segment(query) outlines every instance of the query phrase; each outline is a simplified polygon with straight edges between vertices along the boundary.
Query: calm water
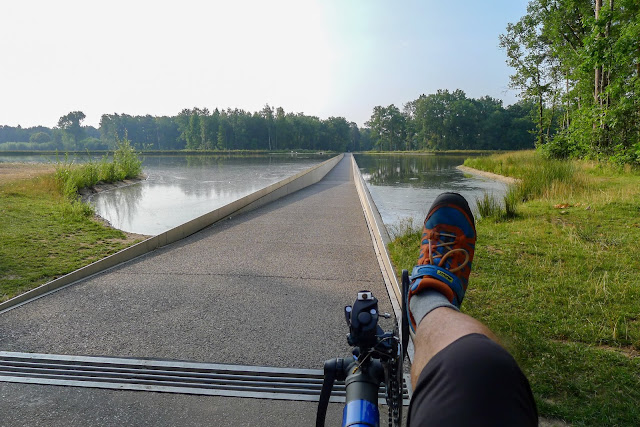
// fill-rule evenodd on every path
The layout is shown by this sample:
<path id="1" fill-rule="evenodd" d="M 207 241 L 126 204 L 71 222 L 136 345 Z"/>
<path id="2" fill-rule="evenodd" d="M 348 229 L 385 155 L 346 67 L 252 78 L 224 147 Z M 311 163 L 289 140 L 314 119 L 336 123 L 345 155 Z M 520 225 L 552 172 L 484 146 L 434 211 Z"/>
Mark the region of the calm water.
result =
<path id="1" fill-rule="evenodd" d="M 328 156 L 294 156 L 274 155 L 272 156 L 236 156 L 232 157 L 218 156 L 155 156 L 145 158 L 143 165 L 147 180 L 130 186 L 96 194 L 90 200 L 99 215 L 106 219 L 115 227 L 122 230 L 149 235 L 156 235 L 225 205 L 326 160 Z"/>
<path id="2" fill-rule="evenodd" d="M 98 214 L 110 222 L 114 227 L 125 231 L 149 235 L 159 234 L 304 170 L 329 158 L 325 155 L 280 155 L 228 156 L 143 156 L 143 171 L 147 176 L 146 180 L 132 185 L 95 194 L 89 199 Z M 25 162 L 46 162 L 55 160 L 55 156 L 36 155 L 15 157 L 1 156 L 0 161 Z M 73 160 L 80 163 L 88 160 L 88 156 L 80 156 Z"/>
<path id="3" fill-rule="evenodd" d="M 116 228 L 142 234 L 155 235 L 220 207 L 325 160 L 330 156 L 302 155 L 264 155 L 256 156 L 143 156 L 143 169 L 148 178 L 143 182 L 94 195 L 90 200 L 99 215 L 105 218 Z M 391 233 L 404 220 L 410 219 L 417 225 L 422 223 L 427 210 L 437 195 L 444 191 L 456 191 L 466 197 L 475 214 L 475 199 L 485 192 L 501 195 L 505 192 L 505 184 L 483 178 L 467 177 L 455 167 L 463 163 L 465 156 L 388 155 L 355 155 L 356 160 L 384 222 Z M 42 162 L 55 161 L 55 156 L 0 156 L 0 161 Z M 82 162 L 88 160 L 88 156 L 79 156 L 73 161 Z"/>
<path id="4" fill-rule="evenodd" d="M 467 177 L 455 167 L 461 165 L 467 156 L 411 155 L 356 155 L 355 158 L 385 224 L 391 233 L 403 221 L 410 219 L 417 225 L 422 224 L 427 211 L 434 199 L 443 191 L 452 191 L 460 193 L 466 198 L 475 214 L 476 210 L 476 197 L 481 197 L 485 192 L 501 195 L 505 193 L 506 187 L 502 183 L 478 177 Z"/>

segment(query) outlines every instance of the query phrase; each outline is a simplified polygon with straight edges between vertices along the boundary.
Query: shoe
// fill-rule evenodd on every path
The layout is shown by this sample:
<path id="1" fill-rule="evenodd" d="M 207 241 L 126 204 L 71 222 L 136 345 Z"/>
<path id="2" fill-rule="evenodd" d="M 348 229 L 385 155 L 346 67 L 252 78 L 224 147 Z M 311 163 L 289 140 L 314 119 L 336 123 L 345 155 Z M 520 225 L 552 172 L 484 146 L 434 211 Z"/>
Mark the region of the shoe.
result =
<path id="1" fill-rule="evenodd" d="M 414 295 L 428 289 L 436 290 L 445 296 L 455 307 L 460 308 L 467 287 L 473 259 L 476 239 L 476 233 L 473 215 L 466 200 L 460 195 L 456 193 L 442 193 L 436 198 L 429 211 L 425 220 L 419 257 L 410 277 L 411 284 L 408 295 L 408 301 Z M 413 324 L 415 326 L 414 320 L 410 319 Z"/>

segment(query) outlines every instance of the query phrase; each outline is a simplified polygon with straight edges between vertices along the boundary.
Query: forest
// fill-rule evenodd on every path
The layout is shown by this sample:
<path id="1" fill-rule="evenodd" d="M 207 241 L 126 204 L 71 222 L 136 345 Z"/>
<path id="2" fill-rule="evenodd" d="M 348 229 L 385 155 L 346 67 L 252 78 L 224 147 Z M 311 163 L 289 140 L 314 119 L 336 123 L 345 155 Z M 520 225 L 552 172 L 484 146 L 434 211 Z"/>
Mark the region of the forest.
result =
<path id="1" fill-rule="evenodd" d="M 553 157 L 594 158 L 612 160 L 619 163 L 640 163 L 640 2 L 636 0 L 531 0 L 527 12 L 518 22 L 507 26 L 506 33 L 500 36 L 500 45 L 507 53 L 507 63 L 512 67 L 511 86 L 519 91 L 522 99 L 535 104 L 534 117 L 536 125 L 536 145 Z"/>
<path id="2" fill-rule="evenodd" d="M 431 95 L 422 95 L 417 99 L 406 104 L 402 112 L 394 104 L 387 107 L 376 106 L 365 128 L 361 128 L 342 117 L 330 117 L 325 120 L 299 113 L 286 113 L 281 107 L 273 108 L 267 104 L 261 111 L 251 113 L 242 109 L 210 110 L 206 108 L 183 109 L 177 116 L 133 116 L 126 114 L 103 114 L 98 128 L 81 125 L 86 115 L 80 111 L 74 111 L 60 118 L 56 127 L 52 129 L 41 126 L 28 128 L 0 126 L 0 150 L 113 150 L 117 139 L 126 136 L 138 150 L 295 150 L 368 151 L 479 149 L 497 150 L 531 148 L 535 142 L 532 133 L 535 127 L 530 117 L 532 105 L 522 102 L 503 109 L 501 101 L 486 96 L 477 100 L 468 98 L 461 89 L 450 93 L 445 90 Z"/>
<path id="3" fill-rule="evenodd" d="M 405 104 L 402 112 L 393 104 L 386 107 L 376 106 L 367 124 L 372 147 L 377 150 L 385 151 L 408 150 L 513 150 L 533 148 L 534 144 L 533 133 L 535 126 L 531 118 L 532 103 L 524 101 L 512 105 L 505 109 L 502 105 L 502 101 L 486 96 L 476 99 L 468 98 L 462 90 L 439 90 L 436 94 L 422 95 L 415 100 Z"/>

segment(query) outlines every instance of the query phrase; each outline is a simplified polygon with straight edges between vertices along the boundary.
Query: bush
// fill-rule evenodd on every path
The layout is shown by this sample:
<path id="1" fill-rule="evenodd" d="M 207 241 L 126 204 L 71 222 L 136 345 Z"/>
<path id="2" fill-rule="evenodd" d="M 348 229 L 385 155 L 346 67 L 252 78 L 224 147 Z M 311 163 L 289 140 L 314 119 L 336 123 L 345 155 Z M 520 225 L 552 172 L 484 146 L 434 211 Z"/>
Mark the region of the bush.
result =
<path id="1" fill-rule="evenodd" d="M 114 162 L 116 176 L 119 180 L 136 177 L 142 173 L 142 162 L 133 148 L 129 140 L 126 138 L 121 140 L 117 140 L 116 143 L 117 147 L 114 153 Z"/>

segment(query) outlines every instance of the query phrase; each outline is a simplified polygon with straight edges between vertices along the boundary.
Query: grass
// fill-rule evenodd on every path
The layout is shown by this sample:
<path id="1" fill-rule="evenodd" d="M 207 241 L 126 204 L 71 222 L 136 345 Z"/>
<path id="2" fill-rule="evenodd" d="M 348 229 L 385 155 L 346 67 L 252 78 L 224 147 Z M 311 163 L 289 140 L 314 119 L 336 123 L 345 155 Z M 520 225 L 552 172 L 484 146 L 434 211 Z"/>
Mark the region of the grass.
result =
<path id="1" fill-rule="evenodd" d="M 484 164 L 468 162 L 469 166 L 505 173 L 524 180 L 524 188 L 532 189 L 517 207 L 518 214 L 509 218 L 484 217 L 477 222 L 478 239 L 474 269 L 463 307 L 463 311 L 481 320 L 494 330 L 518 361 L 530 380 L 541 415 L 565 420 L 576 425 L 640 425 L 640 306 L 640 258 L 637 254 L 640 237 L 640 173 L 636 170 L 619 168 L 611 165 L 574 161 L 545 168 L 543 158 L 532 152 L 483 158 Z M 398 238 L 390 245 L 390 253 L 397 267 L 410 269 L 415 261 L 420 239 L 420 232 L 412 231 Z"/>
<path id="2" fill-rule="evenodd" d="M 89 178 L 103 177 L 104 170 L 115 171 L 116 177 L 123 176 L 120 171 L 128 170 L 127 176 L 135 171 L 135 162 L 126 150 L 116 154 L 113 162 L 104 162 L 84 165 L 59 164 L 55 173 L 50 173 L 33 178 L 8 180 L 0 183 L 0 242 L 0 301 L 3 301 L 114 253 L 132 244 L 123 232 L 105 226 L 94 220 L 91 207 L 78 201 L 76 193 L 69 191 L 83 187 Z"/>
<path id="3" fill-rule="evenodd" d="M 486 194 L 481 198 L 476 199 L 479 214 L 483 217 L 491 217 L 498 220 L 504 220 L 516 217 L 518 203 L 537 198 L 548 198 L 551 194 L 558 195 L 561 190 L 577 191 L 584 187 L 585 181 L 581 175 L 577 173 L 577 163 L 544 158 L 534 151 L 521 151 L 482 157 L 473 158 L 465 160 L 464 165 L 473 168 L 497 174 L 516 178 L 518 182 L 510 185 L 507 192 L 502 201 L 498 201 L 491 195 Z"/>

